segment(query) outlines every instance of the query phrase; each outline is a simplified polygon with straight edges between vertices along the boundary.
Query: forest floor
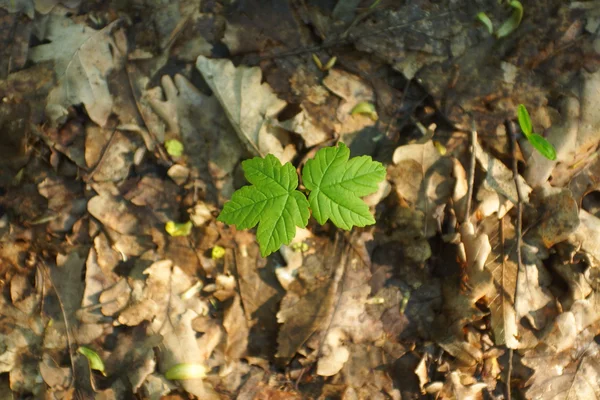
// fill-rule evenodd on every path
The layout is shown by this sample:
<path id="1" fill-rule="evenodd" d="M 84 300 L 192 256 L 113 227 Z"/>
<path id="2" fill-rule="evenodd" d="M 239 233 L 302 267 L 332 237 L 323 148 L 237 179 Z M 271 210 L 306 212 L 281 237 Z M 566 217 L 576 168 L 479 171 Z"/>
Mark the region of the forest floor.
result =
<path id="1" fill-rule="evenodd" d="M 600 399 L 600 37 L 600 4 L 596 1 L 466 1 L 318 0 L 258 1 L 174 0 L 0 0 L 0 377 L 0 399 L 427 399 Z M 246 184 L 242 160 L 270 155 L 300 171 L 321 149 L 347 144 L 352 156 L 381 163 L 387 175 L 371 192 L 347 191 L 376 223 L 343 231 L 314 210 L 308 223 L 295 223 L 270 255 L 262 258 L 260 245 L 274 236 L 216 221 L 235 191 Z M 547 139 L 557 158 L 547 159 L 516 117 L 520 103 L 530 111 L 532 131 Z M 304 179 L 299 182 L 301 193 L 311 187 Z"/>

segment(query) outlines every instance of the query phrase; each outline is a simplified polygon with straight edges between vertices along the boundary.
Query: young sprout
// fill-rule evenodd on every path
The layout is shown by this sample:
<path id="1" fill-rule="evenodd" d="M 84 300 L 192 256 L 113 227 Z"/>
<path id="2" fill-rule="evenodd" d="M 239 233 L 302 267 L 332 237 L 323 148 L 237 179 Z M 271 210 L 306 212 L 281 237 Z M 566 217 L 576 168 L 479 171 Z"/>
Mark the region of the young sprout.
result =
<path id="1" fill-rule="evenodd" d="M 517 112 L 518 121 L 522 132 L 531 145 L 545 157 L 550 160 L 556 160 L 556 151 L 553 145 L 548 142 L 543 136 L 533 132 L 532 122 L 529 114 L 526 108 L 523 104 L 519 104 Z"/>

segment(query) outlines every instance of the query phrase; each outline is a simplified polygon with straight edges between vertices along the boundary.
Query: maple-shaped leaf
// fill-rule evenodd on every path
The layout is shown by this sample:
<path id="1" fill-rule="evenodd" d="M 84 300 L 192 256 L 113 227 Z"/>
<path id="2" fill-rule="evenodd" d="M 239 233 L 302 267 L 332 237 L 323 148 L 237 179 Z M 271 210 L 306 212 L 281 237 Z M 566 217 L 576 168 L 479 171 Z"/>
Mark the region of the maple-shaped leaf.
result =
<path id="1" fill-rule="evenodd" d="M 257 238 L 263 258 L 279 249 L 282 244 L 289 244 L 296 234 L 296 226 L 304 228 L 308 224 L 309 212 L 309 205 L 305 195 L 296 190 L 298 183 L 298 176 L 292 164 L 286 163 L 282 166 L 279 160 L 274 156 L 270 154 L 263 158 L 258 157 L 242 162 L 245 177 L 253 185 L 244 187 L 234 193 L 231 200 L 225 204 L 223 209 L 218 218 L 219 221 L 234 225 L 239 229 L 248 229 L 254 227 L 258 222 Z"/>
<path id="2" fill-rule="evenodd" d="M 370 156 L 355 157 L 349 160 L 350 151 L 345 144 L 341 143 L 336 147 L 324 148 L 318 151 L 314 159 L 307 161 L 302 172 L 303 181 L 306 188 L 311 191 L 309 197 L 309 202 L 315 218 L 322 225 L 329 219 L 337 226 L 343 229 L 348 230 L 355 226 L 361 227 L 375 223 L 368 206 L 360 197 L 368 195 L 377 191 L 379 182 L 385 178 L 386 170 L 381 163 L 373 161 Z"/>

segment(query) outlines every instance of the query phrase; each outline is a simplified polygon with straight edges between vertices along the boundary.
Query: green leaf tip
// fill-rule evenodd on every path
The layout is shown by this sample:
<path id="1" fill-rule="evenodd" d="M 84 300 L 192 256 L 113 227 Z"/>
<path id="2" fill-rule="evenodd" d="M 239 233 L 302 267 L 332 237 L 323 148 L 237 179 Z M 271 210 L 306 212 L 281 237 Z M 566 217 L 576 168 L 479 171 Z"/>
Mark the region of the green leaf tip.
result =
<path id="1" fill-rule="evenodd" d="M 81 346 L 78 348 L 78 352 L 83 355 L 87 358 L 90 366 L 90 369 L 99 371 L 103 376 L 106 376 L 105 371 L 105 367 L 103 362 L 100 356 L 93 350 L 85 346 Z"/>
<path id="2" fill-rule="evenodd" d="M 523 15 L 523 7 L 521 3 L 516 0 L 512 0 L 509 4 L 513 9 L 511 16 L 500 26 L 496 32 L 496 38 L 502 38 L 507 36 L 518 28 L 521 22 Z"/>
<path id="3" fill-rule="evenodd" d="M 252 228 L 258 224 L 257 237 L 260 246 L 261 254 L 264 257 L 278 250 L 282 244 L 290 244 L 296 233 L 296 227 L 306 228 L 310 214 L 309 209 L 309 204 L 304 194 L 297 190 L 298 182 L 298 177 L 295 169 L 291 163 L 286 163 L 282 166 L 279 160 L 274 156 L 270 154 L 263 158 L 258 157 L 242 162 L 242 166 L 246 179 L 253 185 L 244 187 L 234 193 L 231 200 L 225 204 L 223 209 L 218 218 L 219 221 L 234 225 L 239 229 L 247 229 Z"/>
<path id="4" fill-rule="evenodd" d="M 165 141 L 165 147 L 168 154 L 173 157 L 180 157 L 183 153 L 184 149 L 184 145 L 179 141 L 175 139 L 173 139 Z"/>
<path id="5" fill-rule="evenodd" d="M 191 233 L 193 225 L 191 221 L 183 223 L 179 223 L 172 221 L 168 221 L 165 225 L 165 230 L 169 235 L 174 237 L 181 236 L 187 236 Z"/>
<path id="6" fill-rule="evenodd" d="M 485 12 L 479 12 L 476 16 L 477 19 L 486 27 L 489 34 L 493 34 L 493 24 L 492 22 Z"/>
<path id="7" fill-rule="evenodd" d="M 546 158 L 553 161 L 556 160 L 557 155 L 554 146 L 547 141 L 544 137 L 536 133 L 533 133 L 527 137 L 528 140 L 535 149 L 536 149 Z"/>
<path id="8" fill-rule="evenodd" d="M 532 122 L 529 114 L 526 108 L 523 104 L 519 104 L 517 112 L 518 121 L 521 129 L 525 136 L 530 135 L 533 131 Z"/>
<path id="9" fill-rule="evenodd" d="M 184 363 L 180 364 L 177 364 L 168 369 L 165 374 L 165 377 L 170 380 L 180 380 L 197 379 L 201 379 L 205 377 L 207 372 L 207 368 L 204 365 L 195 363 Z"/>
<path id="10" fill-rule="evenodd" d="M 370 156 L 362 156 L 349 159 L 350 151 L 345 144 L 339 143 L 338 147 L 332 147 L 320 149 L 314 158 L 307 161 L 302 173 L 304 185 L 310 191 L 309 202 L 315 218 L 321 225 L 330 220 L 337 226 L 348 231 L 354 226 L 362 227 L 376 223 L 368 207 L 368 205 L 359 198 L 377 192 L 379 182 L 386 178 L 386 169 L 381 163 L 373 161 Z"/>

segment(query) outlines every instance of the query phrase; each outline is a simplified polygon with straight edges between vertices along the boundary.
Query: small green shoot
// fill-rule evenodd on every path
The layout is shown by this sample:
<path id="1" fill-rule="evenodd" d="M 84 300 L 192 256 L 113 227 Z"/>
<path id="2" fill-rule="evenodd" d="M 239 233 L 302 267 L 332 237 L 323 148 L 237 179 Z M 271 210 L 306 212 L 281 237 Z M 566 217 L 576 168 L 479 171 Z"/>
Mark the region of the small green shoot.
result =
<path id="1" fill-rule="evenodd" d="M 169 235 L 174 237 L 179 236 L 188 236 L 191 232 L 193 226 L 191 221 L 184 223 L 177 223 L 173 221 L 170 221 L 165 224 L 165 230 Z"/>
<path id="2" fill-rule="evenodd" d="M 351 115 L 361 114 L 370 117 L 373 121 L 377 121 L 378 119 L 378 115 L 376 111 L 375 107 L 372 103 L 366 102 L 362 102 L 358 103 L 351 111 Z"/>
<path id="3" fill-rule="evenodd" d="M 106 376 L 104 363 L 98 354 L 93 350 L 85 346 L 81 346 L 78 348 L 78 352 L 83 355 L 87 358 L 90 366 L 90 369 L 98 371 L 104 376 Z"/>
<path id="4" fill-rule="evenodd" d="M 486 13 L 482 12 L 479 12 L 476 16 L 476 17 L 487 29 L 489 33 L 489 34 L 493 34 L 493 24 L 489 17 L 488 17 Z"/>
<path id="5" fill-rule="evenodd" d="M 517 0 L 513 0 L 508 3 L 513 9 L 512 15 L 500 26 L 496 32 L 496 37 L 499 39 L 507 36 L 518 28 L 521 22 L 523 15 L 523 7 L 521 3 Z"/>
<path id="6" fill-rule="evenodd" d="M 517 115 L 520 128 L 526 138 L 534 148 L 538 150 L 543 156 L 550 160 L 556 160 L 556 151 L 553 145 L 548 142 L 543 136 L 533 132 L 533 125 L 529 114 L 526 108 L 523 104 L 519 104 L 517 112 Z"/>
<path id="7" fill-rule="evenodd" d="M 183 153 L 184 148 L 183 144 L 179 141 L 175 139 L 173 139 L 165 141 L 165 148 L 168 154 L 173 157 L 180 157 Z"/>
<path id="8" fill-rule="evenodd" d="M 308 198 L 301 192 L 296 189 L 298 185 L 298 176 L 295 169 L 291 163 L 282 164 L 275 156 L 269 154 L 264 158 L 257 157 L 243 162 L 242 166 L 246 179 L 253 185 L 243 187 L 235 192 L 218 217 L 219 221 L 234 225 L 239 229 L 250 229 L 258 224 L 257 238 L 263 258 L 278 250 L 282 244 L 289 244 L 295 236 L 297 227 L 304 228 L 308 223 L 311 208 L 316 221 L 323 224 L 330 220 L 338 227 L 348 230 L 355 226 L 361 227 L 375 223 L 368 206 L 361 198 L 377 191 L 379 182 L 385 178 L 386 170 L 381 163 L 372 161 L 370 156 L 355 157 L 349 160 L 350 150 L 342 142 L 336 147 L 324 148 L 319 150 L 314 158 L 307 161 L 302 172 L 303 182 L 310 193 Z"/>
<path id="9" fill-rule="evenodd" d="M 225 249 L 222 247 L 217 245 L 215 246 L 214 246 L 211 252 L 211 257 L 213 260 L 217 260 L 223 258 L 225 254 Z"/>
<path id="10" fill-rule="evenodd" d="M 183 363 L 175 365 L 167 370 L 165 374 L 165 377 L 170 380 L 180 380 L 197 379 L 201 379 L 205 377 L 207 370 L 206 366 L 201 364 L 191 363 Z"/>

